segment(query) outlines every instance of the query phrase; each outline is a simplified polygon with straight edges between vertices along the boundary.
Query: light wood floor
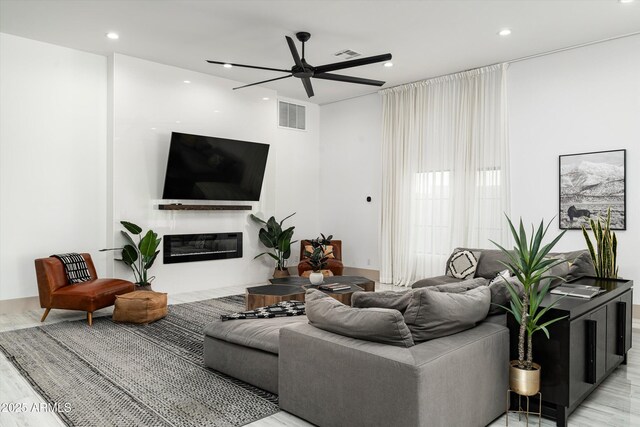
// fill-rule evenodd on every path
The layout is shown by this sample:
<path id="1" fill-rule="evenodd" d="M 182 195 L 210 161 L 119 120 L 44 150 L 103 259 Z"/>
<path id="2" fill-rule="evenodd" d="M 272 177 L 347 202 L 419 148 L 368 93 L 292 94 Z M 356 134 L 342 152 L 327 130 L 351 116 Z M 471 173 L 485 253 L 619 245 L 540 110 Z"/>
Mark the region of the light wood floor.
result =
<path id="1" fill-rule="evenodd" d="M 584 426 L 640 426 L 640 351 L 635 347 L 629 352 L 628 365 L 619 368 L 593 393 L 584 402 L 569 418 L 569 427 Z M 8 361 L 4 356 L 0 355 L 0 403 L 40 404 L 45 402 Z M 0 412 L 0 427 L 39 427 L 64 425 L 54 413 L 46 412 L 14 413 Z M 40 325 L 41 310 L 35 310 L 16 314 L 0 314 L 0 332 Z M 212 290 L 187 293 L 169 296 L 169 304 L 182 303 L 244 293 L 245 286 L 235 286 Z M 291 426 L 304 427 L 312 425 L 288 413 L 282 411 L 249 425 L 253 427 Z M 85 315 L 76 312 L 61 310 L 52 310 L 45 323 L 82 319 Z M 640 320 L 634 318 L 633 342 L 640 346 Z M 509 426 L 525 426 L 524 420 L 518 421 L 517 415 L 511 414 L 509 420 Z M 113 309 L 107 308 L 94 313 L 94 316 L 110 315 Z M 494 422 L 490 426 L 505 426 L 505 415 Z M 542 426 L 555 426 L 554 422 L 543 419 Z M 377 285 L 377 290 L 394 289 L 390 286 Z M 534 415 L 530 420 L 532 426 L 537 425 L 537 419 Z"/>

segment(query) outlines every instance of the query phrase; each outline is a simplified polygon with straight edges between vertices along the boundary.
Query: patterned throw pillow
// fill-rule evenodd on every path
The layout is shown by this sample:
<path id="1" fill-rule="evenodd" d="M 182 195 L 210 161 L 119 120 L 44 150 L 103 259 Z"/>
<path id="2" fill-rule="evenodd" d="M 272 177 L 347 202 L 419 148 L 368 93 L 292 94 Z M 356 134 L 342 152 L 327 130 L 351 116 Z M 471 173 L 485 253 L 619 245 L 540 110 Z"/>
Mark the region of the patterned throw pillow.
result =
<path id="1" fill-rule="evenodd" d="M 455 278 L 462 279 L 472 278 L 474 275 L 477 267 L 478 261 L 474 254 L 470 251 L 464 250 L 455 253 L 449 260 L 448 271 L 451 276 Z"/>

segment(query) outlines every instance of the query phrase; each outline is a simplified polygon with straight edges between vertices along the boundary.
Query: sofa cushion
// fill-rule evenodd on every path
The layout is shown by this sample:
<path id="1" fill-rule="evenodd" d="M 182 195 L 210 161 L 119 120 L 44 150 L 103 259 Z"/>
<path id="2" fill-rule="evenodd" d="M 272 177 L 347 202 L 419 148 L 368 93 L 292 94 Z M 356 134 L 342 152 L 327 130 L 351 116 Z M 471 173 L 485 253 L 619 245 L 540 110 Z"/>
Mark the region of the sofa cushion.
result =
<path id="1" fill-rule="evenodd" d="M 437 292 L 429 288 L 416 289 L 412 291 L 412 298 L 404 314 L 405 321 L 416 343 L 454 334 L 473 327 L 478 322 L 483 320 L 487 316 L 490 306 L 491 294 L 488 286 L 482 286 L 462 293 Z"/>
<path id="2" fill-rule="evenodd" d="M 402 291 L 398 292 L 394 291 L 383 291 L 381 292 L 355 292 L 352 296 L 351 303 L 352 307 L 359 308 L 381 308 L 394 309 L 403 313 L 406 309 L 411 299 L 411 291 Z"/>
<path id="3" fill-rule="evenodd" d="M 449 275 L 441 275 L 443 276 L 438 276 L 430 278 L 421 279 L 412 284 L 413 289 L 421 288 L 431 286 L 435 286 L 444 284 L 449 283 L 456 283 L 461 281 L 461 279 L 457 279 Z"/>
<path id="4" fill-rule="evenodd" d="M 295 316 L 293 317 L 282 317 L 263 319 L 254 319 L 227 321 L 216 320 L 205 327 L 204 332 L 208 336 L 235 344 L 253 348 L 276 354 L 279 352 L 279 334 L 282 327 L 298 323 L 307 323 L 307 316 Z"/>
<path id="5" fill-rule="evenodd" d="M 475 278 L 456 282 L 443 284 L 431 287 L 430 289 L 436 291 L 441 292 L 460 293 L 465 292 L 478 287 L 488 285 L 488 280 L 484 278 Z"/>
<path id="6" fill-rule="evenodd" d="M 509 262 L 508 256 L 498 249 L 481 249 L 481 255 L 475 275 L 477 277 L 483 277 L 491 280 L 501 271 L 502 271 L 507 267 L 501 262 Z"/>
<path id="7" fill-rule="evenodd" d="M 503 279 L 493 281 L 488 285 L 491 293 L 491 305 L 489 311 L 489 315 L 493 315 L 507 313 L 501 306 L 506 307 L 510 307 L 511 296 L 506 283 L 505 280 L 511 285 L 513 289 L 517 291 L 521 296 L 524 291 L 524 288 L 520 281 L 515 277 L 506 277 Z"/>
<path id="8" fill-rule="evenodd" d="M 398 310 L 382 308 L 355 308 L 347 306 L 321 292 L 314 289 L 309 289 L 305 296 L 307 318 L 310 324 L 318 328 L 341 335 L 364 340 L 388 344 L 403 347 L 410 347 L 414 345 L 412 335 L 407 326 L 402 315 Z"/>
<path id="9" fill-rule="evenodd" d="M 475 274 L 478 263 L 478 255 L 468 250 L 462 250 L 454 253 L 450 258 L 447 265 L 447 274 L 448 274 L 455 278 L 462 279 L 472 278 Z"/>

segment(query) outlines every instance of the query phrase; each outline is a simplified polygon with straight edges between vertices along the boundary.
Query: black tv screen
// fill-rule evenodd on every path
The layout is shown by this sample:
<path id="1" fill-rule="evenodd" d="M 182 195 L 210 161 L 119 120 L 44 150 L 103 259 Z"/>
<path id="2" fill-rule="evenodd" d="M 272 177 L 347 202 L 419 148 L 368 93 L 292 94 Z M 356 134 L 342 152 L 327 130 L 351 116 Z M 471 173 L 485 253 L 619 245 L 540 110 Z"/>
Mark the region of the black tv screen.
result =
<path id="1" fill-rule="evenodd" d="M 162 199 L 212 200 L 247 201 L 259 201 L 269 148 L 268 144 L 255 143 L 221 138 L 186 134 L 173 132 L 171 140 Z"/>

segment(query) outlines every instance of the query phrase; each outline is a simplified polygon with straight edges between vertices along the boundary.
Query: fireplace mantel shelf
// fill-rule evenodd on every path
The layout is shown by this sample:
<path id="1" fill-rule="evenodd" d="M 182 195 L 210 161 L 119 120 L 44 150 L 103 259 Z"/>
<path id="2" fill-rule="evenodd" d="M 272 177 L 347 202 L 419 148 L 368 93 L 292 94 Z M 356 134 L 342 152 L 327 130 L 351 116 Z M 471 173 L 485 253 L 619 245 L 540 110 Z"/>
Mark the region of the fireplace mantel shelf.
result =
<path id="1" fill-rule="evenodd" d="M 164 210 L 202 210 L 200 211 L 211 210 L 217 211 L 224 210 L 250 210 L 253 208 L 249 205 L 219 205 L 185 204 L 159 204 L 157 209 Z"/>

